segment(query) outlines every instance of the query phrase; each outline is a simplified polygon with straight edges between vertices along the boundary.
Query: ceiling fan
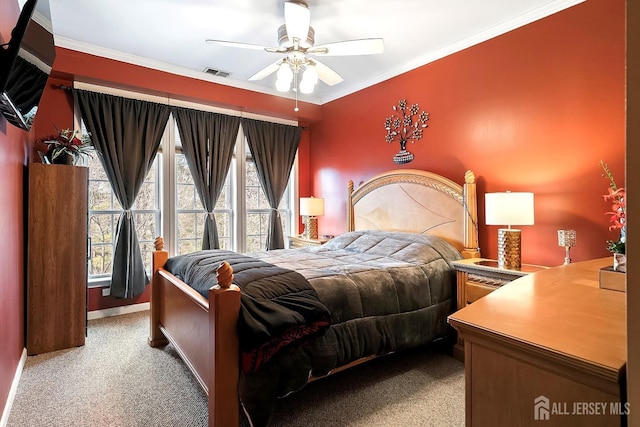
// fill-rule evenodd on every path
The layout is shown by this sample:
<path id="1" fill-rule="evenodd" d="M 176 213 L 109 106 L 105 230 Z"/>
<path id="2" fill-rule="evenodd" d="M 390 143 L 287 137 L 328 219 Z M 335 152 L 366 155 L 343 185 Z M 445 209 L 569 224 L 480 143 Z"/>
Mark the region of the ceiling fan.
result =
<path id="1" fill-rule="evenodd" d="M 293 82 L 293 90 L 297 92 L 298 88 L 302 93 L 311 93 L 318 79 L 329 85 L 334 85 L 343 81 L 342 77 L 335 71 L 315 58 L 309 56 L 330 56 L 366 55 L 383 53 L 384 45 L 382 38 L 370 38 L 341 41 L 315 46 L 315 31 L 310 25 L 310 10 L 305 0 L 286 0 L 284 4 L 284 24 L 278 30 L 279 47 L 271 47 L 230 41 L 207 39 L 206 42 L 223 46 L 259 50 L 263 50 L 270 53 L 284 54 L 284 57 L 268 65 L 251 76 L 249 80 L 253 81 L 265 78 L 277 71 L 276 89 L 285 92 L 289 91 Z M 298 83 L 299 73 L 302 73 L 302 78 Z"/>

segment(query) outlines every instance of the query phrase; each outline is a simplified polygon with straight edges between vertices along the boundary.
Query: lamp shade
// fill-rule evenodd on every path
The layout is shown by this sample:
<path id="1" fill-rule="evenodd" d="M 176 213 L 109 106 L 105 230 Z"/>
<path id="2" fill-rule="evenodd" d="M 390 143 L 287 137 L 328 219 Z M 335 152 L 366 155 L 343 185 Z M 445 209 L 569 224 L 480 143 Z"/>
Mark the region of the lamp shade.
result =
<path id="1" fill-rule="evenodd" d="M 324 215 L 324 199 L 320 198 L 309 197 L 307 198 L 300 198 L 300 215 L 305 216 L 319 216 Z"/>
<path id="2" fill-rule="evenodd" d="M 558 230 L 558 245 L 564 247 L 572 247 L 576 246 L 576 230 Z"/>
<path id="3" fill-rule="evenodd" d="M 485 223 L 488 225 L 534 225 L 534 195 L 530 192 L 508 192 L 488 193 L 485 196 Z"/>

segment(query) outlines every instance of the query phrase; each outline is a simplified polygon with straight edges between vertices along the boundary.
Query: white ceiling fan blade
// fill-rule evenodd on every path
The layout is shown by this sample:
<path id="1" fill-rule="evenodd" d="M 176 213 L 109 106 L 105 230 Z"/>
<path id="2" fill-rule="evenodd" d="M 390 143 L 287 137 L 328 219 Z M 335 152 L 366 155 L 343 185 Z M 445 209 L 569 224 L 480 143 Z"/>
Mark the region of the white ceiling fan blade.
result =
<path id="1" fill-rule="evenodd" d="M 332 86 L 339 83 L 343 81 L 343 78 L 335 71 L 324 64 L 315 59 L 308 61 L 313 65 L 315 65 L 316 70 L 318 74 L 318 78 L 328 85 Z"/>
<path id="2" fill-rule="evenodd" d="M 250 81 L 260 80 L 264 78 L 277 71 L 278 70 L 280 65 L 282 64 L 283 60 L 278 60 L 257 72 L 248 79 Z"/>
<path id="3" fill-rule="evenodd" d="M 239 48 L 257 50 L 262 50 L 275 49 L 273 48 L 259 45 L 244 43 L 237 42 L 218 40 L 210 39 L 206 39 L 207 44 L 208 43 L 226 47 Z"/>
<path id="4" fill-rule="evenodd" d="M 299 41 L 305 41 L 308 35 L 310 23 L 310 11 L 307 5 L 300 1 L 286 1 L 284 4 L 284 19 L 289 42 L 293 44 L 295 38 Z"/>
<path id="5" fill-rule="evenodd" d="M 312 54 L 320 54 L 330 56 L 366 55 L 379 54 L 384 53 L 384 43 L 382 38 L 369 38 L 367 39 L 362 39 L 343 41 L 325 44 L 316 46 L 307 50 L 307 53 Z"/>

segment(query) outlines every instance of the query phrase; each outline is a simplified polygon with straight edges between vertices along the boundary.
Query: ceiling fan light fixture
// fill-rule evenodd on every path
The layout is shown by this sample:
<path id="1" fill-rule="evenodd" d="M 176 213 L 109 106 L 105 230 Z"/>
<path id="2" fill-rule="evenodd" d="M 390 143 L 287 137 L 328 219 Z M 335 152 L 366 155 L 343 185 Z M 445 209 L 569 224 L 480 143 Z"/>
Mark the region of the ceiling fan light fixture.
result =
<path id="1" fill-rule="evenodd" d="M 303 75 L 302 83 L 308 82 L 311 86 L 314 86 L 318 81 L 318 73 L 316 68 L 314 64 L 308 64 L 305 69 Z"/>
<path id="2" fill-rule="evenodd" d="M 310 83 L 303 80 L 300 83 L 299 88 L 301 93 L 306 94 L 310 94 L 312 93 L 314 89 L 314 85 Z"/>
<path id="3" fill-rule="evenodd" d="M 283 61 L 279 67 L 277 73 L 277 80 L 280 80 L 285 81 L 290 83 L 293 77 L 293 72 L 291 68 L 289 63 L 287 61 Z"/>
<path id="4" fill-rule="evenodd" d="M 302 77 L 299 87 L 302 93 L 309 94 L 313 92 L 314 88 L 317 83 L 319 78 L 315 63 L 311 62 L 307 62 Z"/>
<path id="5" fill-rule="evenodd" d="M 291 81 L 281 80 L 283 79 L 277 79 L 275 84 L 276 86 L 276 90 L 280 92 L 287 92 L 290 90 L 291 86 Z"/>
<path id="6" fill-rule="evenodd" d="M 277 72 L 276 77 L 276 90 L 282 92 L 287 92 L 290 90 L 291 84 L 293 77 L 293 71 L 288 61 L 283 61 L 280 65 Z"/>

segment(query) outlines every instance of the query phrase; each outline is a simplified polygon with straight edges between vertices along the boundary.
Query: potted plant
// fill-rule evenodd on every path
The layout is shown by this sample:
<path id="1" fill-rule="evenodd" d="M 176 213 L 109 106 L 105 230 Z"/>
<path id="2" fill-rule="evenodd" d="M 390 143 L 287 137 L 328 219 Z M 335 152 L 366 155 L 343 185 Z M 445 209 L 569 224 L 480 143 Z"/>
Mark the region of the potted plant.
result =
<path id="1" fill-rule="evenodd" d="M 90 156 L 90 152 L 93 148 L 89 133 L 81 134 L 79 130 L 66 129 L 58 130 L 57 135 L 51 135 L 38 139 L 38 142 L 45 144 L 48 150 L 44 153 L 39 152 L 42 162 L 52 164 L 77 164 L 78 160 L 84 156 Z"/>

